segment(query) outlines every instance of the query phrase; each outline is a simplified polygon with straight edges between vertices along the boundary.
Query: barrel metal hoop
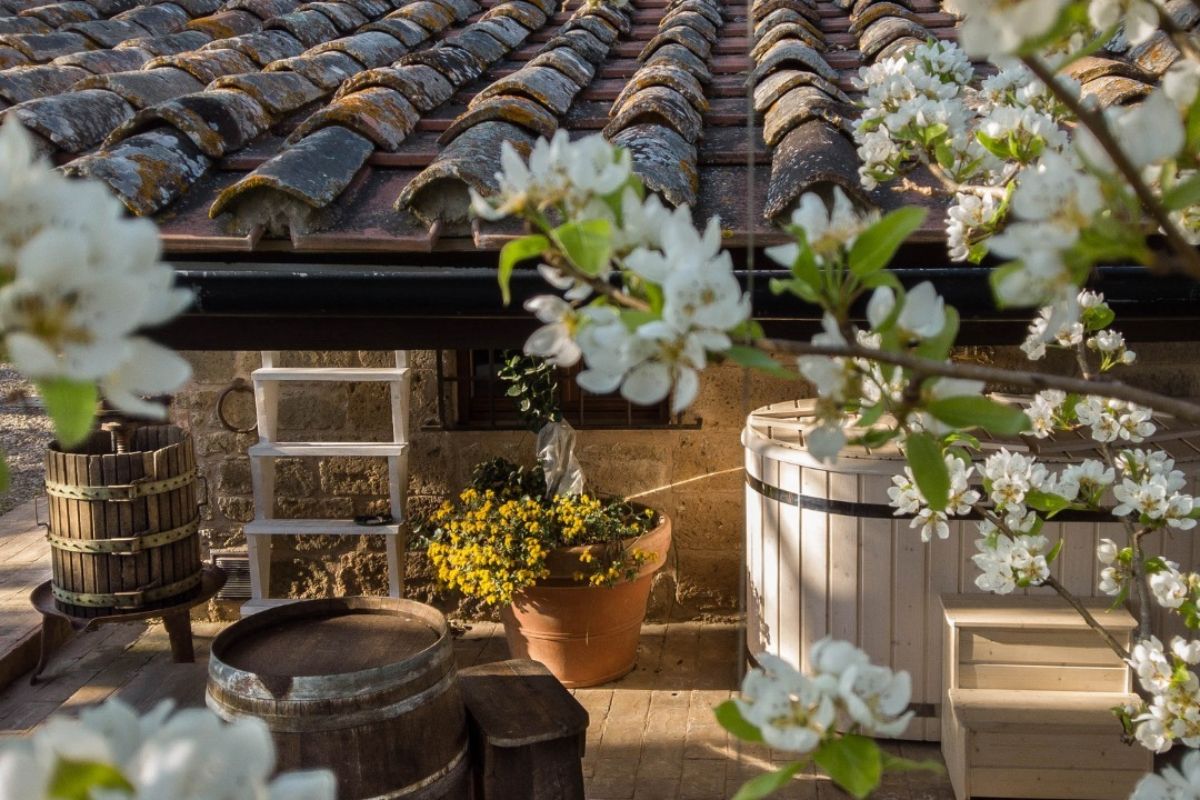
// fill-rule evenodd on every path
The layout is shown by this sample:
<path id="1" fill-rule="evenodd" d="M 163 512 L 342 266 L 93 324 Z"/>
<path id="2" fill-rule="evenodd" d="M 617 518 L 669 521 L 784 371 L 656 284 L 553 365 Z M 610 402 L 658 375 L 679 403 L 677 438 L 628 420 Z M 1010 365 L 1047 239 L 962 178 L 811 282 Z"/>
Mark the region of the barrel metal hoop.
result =
<path id="1" fill-rule="evenodd" d="M 431 775 L 397 790 L 373 797 L 366 800 L 421 800 L 446 797 L 446 787 L 439 785 L 444 781 L 448 782 L 459 779 L 465 772 L 465 766 L 468 748 L 465 744 L 452 760 Z"/>
<path id="2" fill-rule="evenodd" d="M 392 704 L 344 714 L 329 711 L 328 703 L 322 704 L 322 714 L 318 716 L 296 715 L 285 715 L 257 712 L 252 714 L 224 708 L 225 713 L 235 717 L 254 716 L 266 722 L 271 730 L 298 733 L 348 729 L 392 719 L 412 711 L 444 692 L 456 682 L 457 672 L 451 668 L 437 682 L 420 691 Z"/>
<path id="3" fill-rule="evenodd" d="M 48 532 L 47 538 L 51 545 L 57 549 L 89 554 L 133 555 L 149 550 L 162 547 L 187 538 L 198 531 L 200 522 L 199 517 L 187 524 L 165 531 L 127 537 L 85 540 L 62 537 Z"/>
<path id="4" fill-rule="evenodd" d="M 103 500 L 115 502 L 127 502 L 137 499 L 164 493 L 182 488 L 194 482 L 198 475 L 197 470 L 190 470 L 179 475 L 160 480 L 139 479 L 127 484 L 100 486 L 83 486 L 46 480 L 46 492 L 50 495 L 67 499 L 84 500 Z"/>
<path id="5" fill-rule="evenodd" d="M 747 473 L 746 478 L 747 486 L 767 499 L 802 509 L 831 515 L 875 519 L 911 520 L 916 517 L 912 514 L 897 513 L 894 507 L 884 504 L 834 500 L 809 496 L 785 490 L 766 483 Z M 1102 511 L 1068 510 L 1053 515 L 1052 522 L 1112 522 L 1113 518 L 1110 513 Z M 980 521 L 985 517 L 973 510 L 967 514 L 955 515 L 956 519 Z"/>
<path id="6" fill-rule="evenodd" d="M 90 607 L 109 607 L 128 610 L 138 609 L 149 603 L 164 599 L 186 591 L 200 584 L 202 577 L 202 570 L 192 575 L 164 586 L 158 586 L 125 592 L 103 593 L 86 593 L 72 592 L 52 584 L 52 593 L 56 600 L 69 604 Z"/>

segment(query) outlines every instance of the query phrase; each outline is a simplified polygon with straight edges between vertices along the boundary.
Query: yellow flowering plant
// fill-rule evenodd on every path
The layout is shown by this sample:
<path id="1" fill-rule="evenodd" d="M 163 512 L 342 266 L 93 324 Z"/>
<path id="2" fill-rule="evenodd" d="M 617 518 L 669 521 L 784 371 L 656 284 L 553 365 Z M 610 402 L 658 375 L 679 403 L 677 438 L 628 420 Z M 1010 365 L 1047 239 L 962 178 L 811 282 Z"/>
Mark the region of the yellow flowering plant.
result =
<path id="1" fill-rule="evenodd" d="M 508 604 L 521 590 L 552 578 L 546 558 L 557 548 L 589 546 L 579 551 L 579 567 L 568 580 L 606 587 L 633 578 L 653 556 L 627 543 L 653 529 L 659 522 L 656 512 L 621 501 L 606 500 L 586 494 L 545 497 L 542 493 L 529 493 L 528 471 L 498 459 L 480 466 L 473 485 L 462 491 L 457 502 L 446 501 L 427 521 L 427 552 L 441 585 L 492 606 Z M 514 479 L 505 484 L 494 477 L 507 468 Z"/>

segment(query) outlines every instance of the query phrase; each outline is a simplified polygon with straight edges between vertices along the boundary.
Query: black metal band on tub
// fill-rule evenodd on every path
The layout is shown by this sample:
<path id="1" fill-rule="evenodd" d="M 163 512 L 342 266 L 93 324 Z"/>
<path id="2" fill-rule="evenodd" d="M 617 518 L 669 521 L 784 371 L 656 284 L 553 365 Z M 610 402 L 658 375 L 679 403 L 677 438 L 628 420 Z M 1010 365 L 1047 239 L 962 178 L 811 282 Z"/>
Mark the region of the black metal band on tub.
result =
<path id="1" fill-rule="evenodd" d="M 812 511 L 834 515 L 876 519 L 894 519 L 905 520 L 914 519 L 912 514 L 897 514 L 894 507 L 884 504 L 834 500 L 809 496 L 781 489 L 764 482 L 746 473 L 746 484 L 756 492 L 770 500 Z M 1113 522 L 1112 514 L 1102 511 L 1069 510 L 1053 515 L 1052 522 Z M 981 521 L 982 516 L 973 511 L 964 515 L 955 515 L 954 519 Z"/>

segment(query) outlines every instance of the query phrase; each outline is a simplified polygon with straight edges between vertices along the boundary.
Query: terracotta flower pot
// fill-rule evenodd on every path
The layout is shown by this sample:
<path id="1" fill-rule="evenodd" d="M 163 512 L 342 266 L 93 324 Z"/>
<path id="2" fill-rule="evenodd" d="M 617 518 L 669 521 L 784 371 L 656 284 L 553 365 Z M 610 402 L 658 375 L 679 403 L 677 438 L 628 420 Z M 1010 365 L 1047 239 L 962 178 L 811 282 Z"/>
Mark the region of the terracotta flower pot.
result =
<path id="1" fill-rule="evenodd" d="M 592 686 L 621 678 L 633 668 L 653 575 L 664 563 L 671 541 L 670 519 L 660 515 L 660 525 L 638 538 L 625 541 L 625 547 L 636 547 L 653 555 L 634 579 L 608 587 L 598 587 L 576 581 L 573 576 L 581 569 L 579 555 L 589 549 L 600 553 L 601 546 L 562 548 L 553 551 L 546 560 L 552 576 L 537 585 L 524 590 L 501 613 L 511 657 L 541 661 L 567 688 Z"/>

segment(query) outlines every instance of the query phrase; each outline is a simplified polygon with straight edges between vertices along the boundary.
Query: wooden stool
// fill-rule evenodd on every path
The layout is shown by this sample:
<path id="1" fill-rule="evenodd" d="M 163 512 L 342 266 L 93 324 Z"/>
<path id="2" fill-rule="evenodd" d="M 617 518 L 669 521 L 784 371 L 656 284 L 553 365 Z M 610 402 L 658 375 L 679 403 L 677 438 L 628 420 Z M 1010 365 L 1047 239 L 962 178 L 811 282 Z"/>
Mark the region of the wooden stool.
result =
<path id="1" fill-rule="evenodd" d="M 31 603 L 42 615 L 42 625 L 39 660 L 30 678 L 30 682 L 33 686 L 40 682 L 54 652 L 76 634 L 93 630 L 105 624 L 137 621 L 161 617 L 168 634 L 174 663 L 190 663 L 195 661 L 189 610 L 211 599 L 225 583 L 226 574 L 216 567 L 203 567 L 200 593 L 169 607 L 131 611 L 87 618 L 76 617 L 61 610 L 56 606 L 52 591 L 51 581 L 46 581 L 35 588 L 31 595 Z"/>
<path id="2" fill-rule="evenodd" d="M 476 800 L 585 800 L 581 761 L 589 719 L 587 712 L 541 663 L 528 660 L 508 660 L 460 670 L 458 674 L 469 721 Z"/>
<path id="3" fill-rule="evenodd" d="M 1055 597 L 942 596 L 944 615 L 944 652 L 942 726 L 942 750 L 957 800 L 975 797 L 1119 800 L 1127 798 L 1140 777 L 1153 768 L 1153 754 L 1138 745 L 1124 745 L 1120 725 L 1109 709 L 1133 699 L 1130 670 L 1076 612 Z M 1127 647 L 1136 622 L 1124 609 L 1110 610 L 1107 600 L 1084 600 L 1084 604 Z"/>

